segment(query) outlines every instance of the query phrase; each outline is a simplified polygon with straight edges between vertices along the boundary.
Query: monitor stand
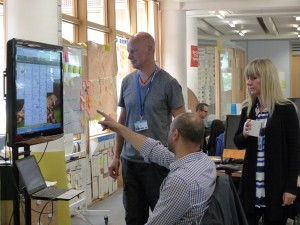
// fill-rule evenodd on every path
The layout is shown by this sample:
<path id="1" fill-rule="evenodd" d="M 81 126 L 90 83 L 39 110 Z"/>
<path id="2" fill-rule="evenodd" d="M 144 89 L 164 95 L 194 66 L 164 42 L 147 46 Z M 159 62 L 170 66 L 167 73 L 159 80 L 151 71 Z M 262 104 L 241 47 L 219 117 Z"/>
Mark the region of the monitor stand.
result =
<path id="1" fill-rule="evenodd" d="M 13 147 L 12 150 L 12 157 L 13 169 L 14 179 L 16 183 L 16 188 L 13 194 L 13 211 L 14 225 L 20 225 L 20 202 L 19 198 L 20 198 L 18 190 L 20 190 L 19 178 L 19 174 L 15 164 L 15 160 L 18 160 L 20 155 L 21 155 L 25 155 L 23 156 L 26 157 L 30 155 L 30 147 L 29 145 L 24 147 L 24 151 L 20 154 L 19 151 L 18 147 Z M 31 200 L 29 195 L 25 192 L 24 196 L 25 202 L 25 225 L 30 225 L 31 223 Z"/>

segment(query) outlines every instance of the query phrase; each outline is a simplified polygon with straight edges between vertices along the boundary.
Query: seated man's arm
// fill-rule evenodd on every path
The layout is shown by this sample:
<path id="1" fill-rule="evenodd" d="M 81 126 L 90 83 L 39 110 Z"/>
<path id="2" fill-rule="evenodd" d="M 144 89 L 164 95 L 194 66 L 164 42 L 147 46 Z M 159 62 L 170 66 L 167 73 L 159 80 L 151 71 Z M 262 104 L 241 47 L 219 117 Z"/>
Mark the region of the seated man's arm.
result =
<path id="1" fill-rule="evenodd" d="M 169 151 L 160 141 L 157 141 L 151 138 L 147 138 L 143 144 L 140 150 L 145 162 L 152 162 L 169 169 L 169 165 L 175 160 L 175 156 L 173 152 Z"/>
<path id="2" fill-rule="evenodd" d="M 99 124 L 101 124 L 103 128 L 103 130 L 109 129 L 119 134 L 125 138 L 135 149 L 139 151 L 147 138 L 147 137 L 142 135 L 135 132 L 123 125 L 119 123 L 114 120 L 108 115 L 102 111 L 97 110 L 98 113 L 102 115 L 105 119 L 106 120 L 99 121 Z"/>
<path id="3" fill-rule="evenodd" d="M 119 134 L 125 138 L 136 150 L 140 151 L 144 158 L 146 162 L 153 162 L 168 168 L 170 163 L 175 160 L 175 156 L 164 146 L 159 142 L 140 134 L 135 132 L 123 125 L 119 123 L 114 120 L 108 115 L 101 111 L 96 111 L 103 116 L 104 116 L 105 120 L 100 121 L 99 124 L 101 124 L 104 130 L 109 129 Z"/>

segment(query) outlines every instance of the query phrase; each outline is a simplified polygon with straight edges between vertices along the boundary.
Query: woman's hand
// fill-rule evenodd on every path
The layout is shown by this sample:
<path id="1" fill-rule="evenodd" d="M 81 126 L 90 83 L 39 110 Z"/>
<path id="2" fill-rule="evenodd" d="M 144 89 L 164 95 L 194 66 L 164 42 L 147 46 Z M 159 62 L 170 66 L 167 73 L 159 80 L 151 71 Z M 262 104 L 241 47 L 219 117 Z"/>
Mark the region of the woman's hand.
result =
<path id="1" fill-rule="evenodd" d="M 283 202 L 282 206 L 286 206 L 291 205 L 293 204 L 296 198 L 296 196 L 290 193 L 285 192 L 284 194 L 283 192 L 283 198 L 282 196 Z"/>
<path id="2" fill-rule="evenodd" d="M 248 137 L 249 136 L 249 132 L 251 129 L 252 124 L 251 126 L 251 120 L 249 119 L 248 118 L 244 124 L 243 131 L 243 135 L 244 137 Z"/>

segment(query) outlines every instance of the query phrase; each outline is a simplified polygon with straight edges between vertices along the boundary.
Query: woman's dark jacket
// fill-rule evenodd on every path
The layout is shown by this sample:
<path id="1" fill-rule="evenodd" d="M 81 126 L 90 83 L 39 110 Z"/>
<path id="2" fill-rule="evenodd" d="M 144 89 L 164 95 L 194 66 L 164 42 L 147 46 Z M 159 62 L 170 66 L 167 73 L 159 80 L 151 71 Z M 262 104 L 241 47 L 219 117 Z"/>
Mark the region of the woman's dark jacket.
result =
<path id="1" fill-rule="evenodd" d="M 276 105 L 272 117 L 268 119 L 265 130 L 265 181 L 266 207 L 265 216 L 269 218 L 278 219 L 282 218 L 282 216 L 287 215 L 292 211 L 293 205 L 288 207 L 282 207 L 282 198 L 284 191 L 296 195 L 297 193 L 297 179 L 299 170 L 300 156 L 300 135 L 298 117 L 294 105 L 290 104 L 286 105 Z M 243 127 L 245 122 L 248 118 L 255 120 L 255 106 L 253 104 L 249 118 L 247 116 L 247 109 L 246 107 L 242 109 L 241 118 L 238 129 L 235 135 L 234 140 L 235 145 L 240 149 L 246 149 L 242 177 L 239 190 L 244 210 L 249 213 L 253 212 L 255 205 L 255 189 L 257 150 L 257 137 L 248 136 L 248 138 L 243 137 Z"/>

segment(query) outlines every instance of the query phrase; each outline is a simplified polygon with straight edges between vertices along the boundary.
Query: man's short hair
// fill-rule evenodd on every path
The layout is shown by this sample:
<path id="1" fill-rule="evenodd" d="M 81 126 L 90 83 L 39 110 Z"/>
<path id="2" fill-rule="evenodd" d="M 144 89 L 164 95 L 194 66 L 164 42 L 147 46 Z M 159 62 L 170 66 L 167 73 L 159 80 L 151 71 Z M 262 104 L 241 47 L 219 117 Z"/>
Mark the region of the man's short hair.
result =
<path id="1" fill-rule="evenodd" d="M 196 112 L 200 110 L 203 110 L 205 105 L 206 106 L 208 107 L 208 104 L 206 103 L 198 103 L 196 106 Z"/>
<path id="2" fill-rule="evenodd" d="M 180 132 L 183 139 L 192 142 L 197 143 L 201 143 L 203 140 L 205 128 L 203 120 L 193 113 L 188 112 L 178 115 L 175 119 L 174 123 L 174 128 L 178 129 L 179 133 Z"/>

